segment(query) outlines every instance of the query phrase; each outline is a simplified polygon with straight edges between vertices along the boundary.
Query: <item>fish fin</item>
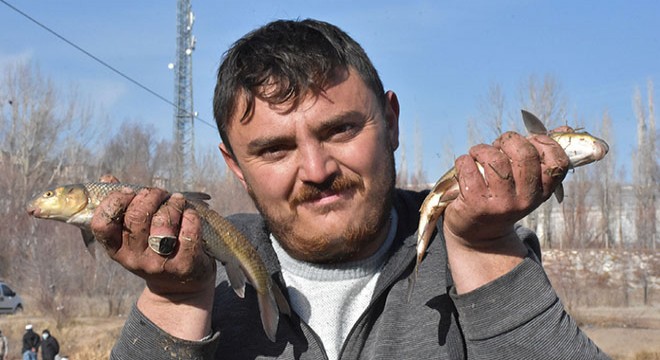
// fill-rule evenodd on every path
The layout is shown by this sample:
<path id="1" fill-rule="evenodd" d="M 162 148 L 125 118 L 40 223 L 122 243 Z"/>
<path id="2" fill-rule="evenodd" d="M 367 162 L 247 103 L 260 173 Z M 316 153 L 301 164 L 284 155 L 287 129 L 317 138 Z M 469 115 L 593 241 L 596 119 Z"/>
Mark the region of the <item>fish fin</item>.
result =
<path id="1" fill-rule="evenodd" d="M 563 201 L 564 197 L 564 191 L 563 184 L 561 183 L 559 184 L 558 184 L 554 191 L 554 194 L 558 202 L 560 203 Z"/>
<path id="2" fill-rule="evenodd" d="M 234 291 L 240 298 L 244 298 L 245 294 L 245 290 L 246 278 L 244 272 L 238 264 L 229 263 L 225 263 L 224 265 L 230 284 Z"/>
<path id="3" fill-rule="evenodd" d="M 418 268 L 417 264 L 416 264 L 412 274 L 408 277 L 408 284 L 406 302 L 410 303 L 414 289 L 417 280 L 418 272 Z"/>
<path id="4" fill-rule="evenodd" d="M 263 328 L 267 336 L 272 342 L 276 342 L 276 336 L 279 320 L 279 314 L 278 305 L 275 299 L 275 297 L 272 291 L 267 291 L 263 292 L 257 292 L 258 301 Z"/>
<path id="5" fill-rule="evenodd" d="M 409 302 L 411 298 L 417 279 L 418 274 L 418 270 L 421 263 L 426 252 L 430 238 L 437 223 L 438 218 L 431 218 L 423 227 L 421 234 L 418 238 L 416 249 L 416 261 L 414 269 L 412 274 L 408 277 L 407 301 Z"/>
<path id="6" fill-rule="evenodd" d="M 288 302 L 282 291 L 279 286 L 273 283 L 272 285 L 271 283 L 271 290 L 273 293 L 276 302 L 280 312 L 281 312 L 287 315 L 287 316 L 291 316 L 291 310 Z"/>
<path id="7" fill-rule="evenodd" d="M 531 134 L 542 134 L 544 135 L 548 133 L 548 131 L 542 121 L 537 118 L 534 114 L 523 109 L 522 111 L 521 109 L 523 121 L 527 130 Z"/>
<path id="8" fill-rule="evenodd" d="M 92 232 L 89 230 L 85 229 L 81 229 L 81 233 L 83 238 L 84 243 L 88 251 L 95 260 L 96 258 L 95 249 L 95 245 L 96 241 L 94 236 Z"/>
<path id="9" fill-rule="evenodd" d="M 204 202 L 211 199 L 211 195 L 201 192 L 181 192 L 181 193 L 186 199 L 191 200 L 196 200 L 206 205 L 208 205 Z"/>

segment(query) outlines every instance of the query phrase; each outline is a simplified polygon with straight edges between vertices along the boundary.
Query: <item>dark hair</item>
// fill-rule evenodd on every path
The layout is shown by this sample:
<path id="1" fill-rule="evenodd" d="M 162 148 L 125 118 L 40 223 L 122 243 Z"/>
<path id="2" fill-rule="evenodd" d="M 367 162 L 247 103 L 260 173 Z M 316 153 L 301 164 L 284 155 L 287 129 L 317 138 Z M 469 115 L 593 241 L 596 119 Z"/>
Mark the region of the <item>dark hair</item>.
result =
<path id="1" fill-rule="evenodd" d="M 246 106 L 244 113 L 240 115 L 240 122 L 246 121 L 253 113 L 255 96 L 272 104 L 281 104 L 291 101 L 291 109 L 295 108 L 304 96 L 311 92 L 314 96 L 321 94 L 331 82 L 350 68 L 355 69 L 365 84 L 374 92 L 383 108 L 386 101 L 382 83 L 374 67 L 362 47 L 347 34 L 336 26 L 317 20 L 308 19 L 304 20 L 277 20 L 249 33 L 234 43 L 224 56 L 218 71 L 213 103 L 215 120 L 222 139 L 228 151 L 233 155 L 233 151 L 227 137 L 230 119 L 235 116 L 241 95 Z"/>

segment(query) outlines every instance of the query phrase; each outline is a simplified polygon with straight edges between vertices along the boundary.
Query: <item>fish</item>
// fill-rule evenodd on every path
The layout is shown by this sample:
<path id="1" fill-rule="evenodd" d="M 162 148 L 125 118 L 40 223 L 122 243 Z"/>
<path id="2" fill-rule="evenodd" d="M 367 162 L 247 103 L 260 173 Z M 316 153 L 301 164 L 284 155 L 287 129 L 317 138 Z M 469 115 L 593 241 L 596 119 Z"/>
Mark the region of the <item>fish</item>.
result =
<path id="1" fill-rule="evenodd" d="M 247 280 L 256 290 L 263 329 L 269 339 L 275 343 L 280 312 L 290 316 L 291 311 L 286 299 L 277 285 L 273 283 L 262 259 L 254 247 L 243 234 L 226 219 L 210 208 L 205 201 L 211 199 L 208 194 L 196 192 L 183 192 L 187 207 L 197 211 L 202 221 L 202 236 L 205 253 L 220 261 L 224 265 L 230 284 L 237 296 L 244 299 Z M 58 186 L 41 192 L 30 201 L 27 206 L 28 213 L 35 218 L 55 220 L 80 227 L 85 245 L 93 253 L 91 247 L 95 242 L 90 226 L 94 211 L 109 194 L 127 187 L 136 192 L 147 187 L 138 185 L 119 183 L 91 182 Z"/>
<path id="2" fill-rule="evenodd" d="M 425 253 L 438 221 L 449 204 L 459 196 L 460 191 L 455 168 L 450 168 L 436 183 L 421 205 L 420 210 L 420 218 L 417 232 L 416 259 L 415 267 L 412 275 L 409 279 L 409 298 L 414 287 L 419 267 L 424 257 Z M 592 135 L 585 131 L 549 132 L 540 120 L 532 113 L 523 109 L 522 114 L 523 121 L 528 132 L 533 135 L 538 134 L 547 135 L 561 146 L 569 158 L 569 170 L 595 162 L 603 159 L 609 151 L 609 145 L 603 140 Z M 555 189 L 554 194 L 559 202 L 563 201 L 564 193 L 561 182 Z M 484 176 L 484 169 L 481 164 L 476 163 L 479 172 Z"/>

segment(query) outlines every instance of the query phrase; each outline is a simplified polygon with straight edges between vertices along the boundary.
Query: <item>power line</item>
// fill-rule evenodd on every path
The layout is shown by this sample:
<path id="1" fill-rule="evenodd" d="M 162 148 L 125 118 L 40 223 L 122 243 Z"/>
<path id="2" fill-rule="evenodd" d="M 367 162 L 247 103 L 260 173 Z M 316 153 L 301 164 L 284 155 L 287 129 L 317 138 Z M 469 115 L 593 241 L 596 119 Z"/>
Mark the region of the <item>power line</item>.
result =
<path id="1" fill-rule="evenodd" d="M 178 110 L 178 106 L 170 100 L 159 94 L 145 85 L 136 80 L 109 64 L 76 44 L 35 19 L 6 1 L 4 0 L 0 0 L 5 5 L 29 20 L 71 46 L 115 73 L 139 87 Z M 217 127 L 213 124 L 197 116 L 193 112 L 192 116 L 204 124 L 209 126 L 217 130 Z"/>

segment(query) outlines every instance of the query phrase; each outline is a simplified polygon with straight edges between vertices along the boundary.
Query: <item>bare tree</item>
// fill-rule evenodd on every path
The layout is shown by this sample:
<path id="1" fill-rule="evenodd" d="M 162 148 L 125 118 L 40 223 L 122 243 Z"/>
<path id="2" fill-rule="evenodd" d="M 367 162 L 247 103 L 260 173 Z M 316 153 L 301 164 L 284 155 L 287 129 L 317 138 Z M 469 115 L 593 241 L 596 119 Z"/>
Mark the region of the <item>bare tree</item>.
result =
<path id="1" fill-rule="evenodd" d="M 486 97 L 482 100 L 478 106 L 481 118 L 480 123 L 489 127 L 494 140 L 503 133 L 503 125 L 505 105 L 505 96 L 500 84 L 491 84 L 487 93 Z"/>
<path id="2" fill-rule="evenodd" d="M 406 143 L 401 140 L 399 148 L 400 156 L 400 160 L 398 164 L 398 168 L 396 174 L 396 185 L 399 187 L 407 187 L 409 184 L 409 178 L 408 161 L 406 147 Z"/>
<path id="3" fill-rule="evenodd" d="M 426 179 L 426 174 L 423 172 L 420 178 L 424 181 L 418 181 L 415 186 L 410 187 L 417 190 L 427 189 L 438 181 L 442 175 L 454 166 L 454 164 L 456 157 L 451 137 L 445 137 L 438 142 L 436 147 L 437 151 L 433 157 L 435 161 L 433 162 L 434 170 L 440 174 L 437 178 L 433 178 L 429 180 Z M 421 167 L 421 157 L 417 157 L 416 166 Z"/>
<path id="4" fill-rule="evenodd" d="M 153 177 L 156 172 L 155 154 L 157 146 L 154 136 L 154 129 L 136 122 L 125 121 L 120 127 L 117 133 L 111 138 L 108 141 L 102 152 L 99 163 L 103 173 L 111 173 L 123 182 L 150 185 L 153 183 Z"/>
<path id="5" fill-rule="evenodd" d="M 535 114 L 544 124 L 548 130 L 566 122 L 566 100 L 562 93 L 560 84 L 554 76 L 546 74 L 540 83 L 535 75 L 531 75 L 520 87 L 520 104 L 522 108 Z M 517 120 L 519 115 L 517 113 L 512 117 L 516 120 L 512 123 L 512 128 L 521 129 L 520 122 Z"/>
<path id="6" fill-rule="evenodd" d="M 441 176 L 447 171 L 453 167 L 456 159 L 456 154 L 453 149 L 454 147 L 451 138 L 447 138 L 442 141 L 441 148 L 439 148 L 440 151 L 436 153 L 437 161 Z M 434 184 L 440 178 L 438 178 L 432 181 Z"/>
<path id="7" fill-rule="evenodd" d="M 469 146 L 475 145 L 477 144 L 486 143 L 482 135 L 481 125 L 480 127 L 481 122 L 473 118 L 469 118 L 467 122 L 467 141 Z"/>
<path id="8" fill-rule="evenodd" d="M 592 180 L 594 176 L 594 172 L 593 168 L 586 168 L 571 175 L 571 180 L 564 183 L 566 195 L 561 205 L 562 223 L 563 228 L 559 237 L 559 249 L 565 249 L 569 248 L 578 249 L 584 249 L 593 246 L 598 233 L 598 227 L 594 225 L 595 219 L 592 213 L 593 206 L 589 198 L 590 190 L 594 188 L 594 184 Z"/>
<path id="9" fill-rule="evenodd" d="M 478 107 L 478 118 L 469 118 L 467 122 L 467 137 L 469 146 L 482 143 L 489 143 L 498 137 L 503 133 L 503 118 L 505 102 L 505 97 L 502 88 L 497 84 L 491 84 L 485 97 L 481 98 Z M 486 127 L 490 129 L 490 133 L 485 131 Z"/>
<path id="10" fill-rule="evenodd" d="M 641 92 L 639 88 L 636 89 L 633 98 L 633 108 L 637 122 L 637 146 L 633 158 L 633 184 L 636 201 L 636 215 L 635 220 L 636 236 L 640 244 L 644 248 L 655 250 L 657 245 L 656 218 L 658 183 L 658 161 L 656 156 L 656 136 L 653 91 L 653 83 L 649 80 L 647 88 L 647 94 L 648 109 L 644 106 Z"/>
<path id="11" fill-rule="evenodd" d="M 85 251 L 79 238 L 79 232 L 68 226 L 30 218 L 25 211 L 26 202 L 38 192 L 46 189 L 57 183 L 67 183 L 74 179 L 84 178 L 90 172 L 88 164 L 92 163 L 93 154 L 87 147 L 96 140 L 98 120 L 94 117 L 90 105 L 85 103 L 73 86 L 66 92 L 55 87 L 51 80 L 41 75 L 37 66 L 27 63 L 18 63 L 5 68 L 0 85 L 0 160 L 3 170 L 0 174 L 0 192 L 7 195 L 2 200 L 0 223 L 0 246 L 3 250 L 3 268 L 10 272 L 0 275 L 9 277 L 34 295 L 41 310 L 53 314 L 62 314 L 64 303 L 68 303 L 73 295 L 80 293 L 85 286 L 86 269 L 93 265 L 91 256 L 77 256 Z M 94 119 L 96 126 L 89 126 Z"/>
<path id="12" fill-rule="evenodd" d="M 427 183 L 426 176 L 423 165 L 423 148 L 422 133 L 419 126 L 419 122 L 415 121 L 414 153 L 415 157 L 415 167 L 413 175 L 410 180 L 410 184 L 415 188 L 420 189 L 426 187 Z"/>
<path id="13" fill-rule="evenodd" d="M 47 263 L 39 262 L 40 267 L 36 268 L 30 265 L 36 263 L 46 242 L 51 241 L 27 215 L 25 211 L 25 203 L 36 191 L 49 187 L 55 180 L 71 170 L 72 165 L 83 161 L 89 153 L 79 150 L 84 147 L 86 141 L 92 141 L 94 132 L 88 125 L 92 117 L 91 109 L 82 103 L 79 96 L 73 91 L 69 94 L 62 94 L 53 85 L 51 81 L 41 75 L 38 68 L 32 64 L 20 63 L 6 67 L 0 86 L 0 151 L 0 161 L 3 170 L 0 174 L 0 193 L 12 195 L 2 198 L 0 222 L 3 234 L 0 240 L 0 246 L 7 251 L 7 261 L 12 261 L 11 268 L 25 270 L 14 275 L 27 284 L 43 283 L 44 272 L 57 265 L 51 261 Z"/>
<path id="14" fill-rule="evenodd" d="M 563 123 L 566 115 L 566 101 L 561 93 L 561 87 L 556 79 L 550 75 L 546 75 L 540 83 L 535 75 L 531 75 L 520 87 L 520 107 L 534 113 L 544 124 L 549 129 L 554 128 L 556 124 Z M 523 223 L 530 228 L 535 229 L 541 239 L 543 245 L 550 248 L 554 246 L 554 236 L 551 216 L 556 203 L 552 201 L 547 201 L 536 210 L 525 218 Z M 518 120 L 511 124 L 513 129 L 521 129 L 520 121 Z M 519 119 L 518 110 L 515 111 L 514 119 Z M 523 134 L 527 131 L 521 131 Z"/>
<path id="15" fill-rule="evenodd" d="M 620 203 L 621 191 L 621 182 L 617 180 L 616 165 L 616 157 L 611 155 L 603 161 L 593 164 L 593 169 L 602 176 L 596 177 L 598 198 L 597 204 L 600 212 L 599 235 L 601 246 L 607 249 L 613 247 L 616 239 L 615 235 L 616 233 L 614 226 L 616 222 L 618 208 L 618 215 L 622 217 L 621 209 L 616 206 Z M 614 143 L 614 138 L 612 134 L 612 120 L 606 111 L 603 115 L 600 133 L 600 136 L 609 144 L 611 149 L 616 147 Z"/>
<path id="16" fill-rule="evenodd" d="M 194 180 L 193 187 L 194 191 L 201 191 L 211 195 L 210 207 L 220 214 L 225 215 L 242 212 L 257 212 L 251 199 L 241 183 L 232 172 L 228 170 L 217 148 L 213 149 L 207 150 L 196 157 L 197 164 L 193 176 Z"/>

